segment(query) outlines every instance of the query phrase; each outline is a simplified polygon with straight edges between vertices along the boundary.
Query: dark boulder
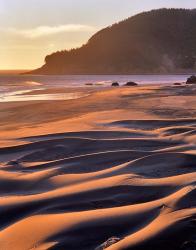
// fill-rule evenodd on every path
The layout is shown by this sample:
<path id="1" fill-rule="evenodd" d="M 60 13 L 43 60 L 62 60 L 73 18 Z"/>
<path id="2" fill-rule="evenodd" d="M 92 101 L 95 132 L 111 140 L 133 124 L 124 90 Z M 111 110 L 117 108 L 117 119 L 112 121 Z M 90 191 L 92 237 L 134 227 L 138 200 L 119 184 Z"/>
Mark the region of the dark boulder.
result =
<path id="1" fill-rule="evenodd" d="M 127 86 L 129 87 L 130 86 L 137 86 L 138 84 L 134 82 L 130 82 L 132 81 L 128 82 L 124 85 Z"/>
<path id="2" fill-rule="evenodd" d="M 112 87 L 116 87 L 120 86 L 118 82 L 113 82 L 112 85 Z"/>
<path id="3" fill-rule="evenodd" d="M 181 86 L 182 84 L 177 82 L 173 84 L 176 86 Z"/>
<path id="4" fill-rule="evenodd" d="M 85 83 L 86 86 L 93 86 L 93 83 Z"/>
<path id="5" fill-rule="evenodd" d="M 196 84 L 196 76 L 194 75 L 192 75 L 192 76 L 188 78 L 186 83 L 189 84 Z"/>

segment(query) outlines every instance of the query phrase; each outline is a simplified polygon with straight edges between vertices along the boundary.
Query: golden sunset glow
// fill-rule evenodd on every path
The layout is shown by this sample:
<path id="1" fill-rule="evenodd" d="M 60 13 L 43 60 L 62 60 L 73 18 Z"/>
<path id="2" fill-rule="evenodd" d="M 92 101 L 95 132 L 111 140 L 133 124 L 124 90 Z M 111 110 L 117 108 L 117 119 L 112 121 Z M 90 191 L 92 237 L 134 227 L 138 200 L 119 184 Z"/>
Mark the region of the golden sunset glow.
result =
<path id="1" fill-rule="evenodd" d="M 0 250 L 176 250 L 196 250 L 196 0 L 0 0 L 0 222 Z"/>
<path id="2" fill-rule="evenodd" d="M 136 13 L 154 8 L 167 7 L 183 7 L 192 8 L 195 3 L 195 0 L 183 1 L 144 0 L 141 5 L 140 1 L 118 0 L 86 0 L 82 1 L 78 0 L 49 0 L 45 1 L 35 0 L 0 0 L 0 32 L 1 36 L 0 43 L 0 69 L 29 69 L 38 67 L 43 64 L 45 56 L 56 51 L 78 47 L 87 42 L 92 35 L 102 28 Z"/>

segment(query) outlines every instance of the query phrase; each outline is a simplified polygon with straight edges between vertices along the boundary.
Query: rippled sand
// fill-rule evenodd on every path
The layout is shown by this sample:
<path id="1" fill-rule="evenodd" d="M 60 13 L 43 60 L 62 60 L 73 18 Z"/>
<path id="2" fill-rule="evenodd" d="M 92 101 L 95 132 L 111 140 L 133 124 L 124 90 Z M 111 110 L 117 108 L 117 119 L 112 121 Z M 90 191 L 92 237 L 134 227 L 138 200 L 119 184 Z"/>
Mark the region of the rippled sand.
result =
<path id="1" fill-rule="evenodd" d="M 142 87 L 111 89 L 92 91 L 91 95 L 75 100 L 52 102 L 44 102 L 12 103 L 0 105 L 5 110 L 1 113 L 0 132 L 1 143 L 0 154 L 1 167 L 0 172 L 0 219 L 1 223 L 0 242 L 0 249 L 10 250 L 49 249 L 83 250 L 106 249 L 111 250 L 134 249 L 161 250 L 194 249 L 196 238 L 196 191 L 195 187 L 196 179 L 196 87 L 192 86 L 184 87 L 160 87 Z"/>

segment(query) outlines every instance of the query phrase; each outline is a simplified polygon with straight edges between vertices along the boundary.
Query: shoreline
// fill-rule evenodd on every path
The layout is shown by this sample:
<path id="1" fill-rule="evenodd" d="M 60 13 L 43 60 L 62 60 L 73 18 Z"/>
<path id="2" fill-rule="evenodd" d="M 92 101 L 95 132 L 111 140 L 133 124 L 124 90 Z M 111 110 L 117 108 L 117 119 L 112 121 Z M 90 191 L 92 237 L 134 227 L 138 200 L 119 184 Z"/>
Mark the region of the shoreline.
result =
<path id="1" fill-rule="evenodd" d="M 29 93 L 33 95 L 46 94 L 60 93 L 58 94 L 78 92 L 82 95 L 89 95 L 73 100 L 58 100 L 54 101 L 50 100 L 0 103 L 1 112 L 0 117 L 0 135 L 1 141 L 5 141 L 5 138 L 11 138 L 15 135 L 21 133 L 26 135 L 36 133 L 36 135 L 40 128 L 43 134 L 44 132 L 44 127 L 48 131 L 49 123 L 51 123 L 52 131 L 58 130 L 59 128 L 58 121 L 67 133 L 71 127 L 80 129 L 80 125 L 77 125 L 77 119 L 81 120 L 81 124 L 93 124 L 96 122 L 96 118 L 91 118 L 91 115 L 96 117 L 96 114 L 108 113 L 114 120 L 118 120 L 119 116 L 123 119 L 130 118 L 134 115 L 134 119 L 141 119 L 146 116 L 150 119 L 171 119 L 196 117 L 196 102 L 193 94 L 196 92 L 196 86 L 192 85 L 179 86 L 145 85 L 141 85 L 133 87 L 103 87 L 90 87 L 54 88 L 50 88 L 42 90 L 36 90 Z M 91 125 L 86 127 L 92 128 L 97 126 L 95 125 Z M 74 125 L 66 126 L 67 122 Z M 51 109 L 47 109 L 51 102 Z M 62 127 L 60 132 L 63 132 Z M 19 129 L 20 133 L 16 131 Z"/>

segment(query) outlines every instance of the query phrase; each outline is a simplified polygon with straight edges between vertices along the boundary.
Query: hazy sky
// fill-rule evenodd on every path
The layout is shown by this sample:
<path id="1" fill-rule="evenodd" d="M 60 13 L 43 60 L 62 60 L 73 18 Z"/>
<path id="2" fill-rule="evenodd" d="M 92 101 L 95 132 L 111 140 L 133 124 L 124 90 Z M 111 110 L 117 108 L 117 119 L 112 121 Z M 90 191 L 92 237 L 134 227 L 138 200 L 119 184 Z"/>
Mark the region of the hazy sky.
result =
<path id="1" fill-rule="evenodd" d="M 29 69 L 38 67 L 42 65 L 44 61 L 44 57 L 52 52 L 59 50 L 68 49 L 80 46 L 88 40 L 90 36 L 100 29 L 113 23 L 121 20 L 139 12 L 164 7 L 187 8 L 196 8 L 196 0 L 0 0 L 0 69 Z"/>

